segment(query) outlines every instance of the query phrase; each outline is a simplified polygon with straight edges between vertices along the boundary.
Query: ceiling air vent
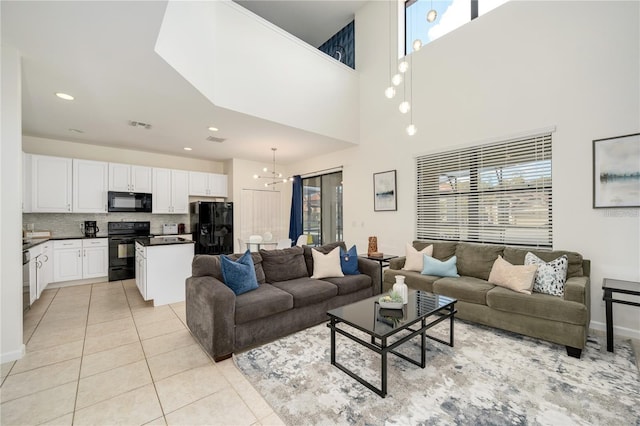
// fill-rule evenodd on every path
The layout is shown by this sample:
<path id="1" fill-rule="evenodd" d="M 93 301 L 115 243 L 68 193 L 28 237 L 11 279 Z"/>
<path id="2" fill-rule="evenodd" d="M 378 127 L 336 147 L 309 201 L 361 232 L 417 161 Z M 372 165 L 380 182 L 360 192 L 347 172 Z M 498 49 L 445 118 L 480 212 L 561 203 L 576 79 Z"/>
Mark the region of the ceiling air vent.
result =
<path id="1" fill-rule="evenodd" d="M 221 138 L 212 136 L 208 136 L 206 139 L 207 141 L 221 143 L 225 141 L 227 139 L 225 138 Z"/>
<path id="2" fill-rule="evenodd" d="M 151 124 L 146 123 L 137 121 L 134 121 L 130 120 L 129 123 L 130 126 L 137 127 L 141 127 L 148 130 L 149 129 L 152 127 Z"/>

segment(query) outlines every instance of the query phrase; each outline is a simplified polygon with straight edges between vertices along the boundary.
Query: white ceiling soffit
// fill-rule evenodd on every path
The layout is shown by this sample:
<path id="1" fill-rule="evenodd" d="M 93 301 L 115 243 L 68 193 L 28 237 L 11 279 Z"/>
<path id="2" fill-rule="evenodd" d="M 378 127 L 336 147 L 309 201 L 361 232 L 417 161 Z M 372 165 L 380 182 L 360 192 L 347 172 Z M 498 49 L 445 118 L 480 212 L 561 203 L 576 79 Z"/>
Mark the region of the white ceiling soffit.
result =
<path id="1" fill-rule="evenodd" d="M 317 48 L 354 19 L 355 12 L 368 1 L 334 0 L 302 0 L 298 1 L 286 0 L 234 0 L 242 6 L 311 45 Z"/>
<path id="2" fill-rule="evenodd" d="M 213 160 L 240 158 L 256 161 L 271 161 L 270 147 L 278 147 L 279 161 L 285 163 L 351 147 L 349 143 L 214 106 L 153 51 L 167 3 L 163 1 L 1 1 L 2 41 L 17 48 L 22 55 L 23 133 L 34 136 Z M 75 95 L 75 100 L 71 102 L 61 100 L 54 96 L 57 91 Z M 129 120 L 151 124 L 151 130 L 129 126 Z M 206 140 L 210 135 L 227 139 L 222 143 L 214 143 Z M 221 130 L 214 134 L 207 129 L 214 125 Z M 189 152 L 182 150 L 186 145 L 194 149 Z M 78 129 L 84 133 L 73 132 L 68 129 Z"/>

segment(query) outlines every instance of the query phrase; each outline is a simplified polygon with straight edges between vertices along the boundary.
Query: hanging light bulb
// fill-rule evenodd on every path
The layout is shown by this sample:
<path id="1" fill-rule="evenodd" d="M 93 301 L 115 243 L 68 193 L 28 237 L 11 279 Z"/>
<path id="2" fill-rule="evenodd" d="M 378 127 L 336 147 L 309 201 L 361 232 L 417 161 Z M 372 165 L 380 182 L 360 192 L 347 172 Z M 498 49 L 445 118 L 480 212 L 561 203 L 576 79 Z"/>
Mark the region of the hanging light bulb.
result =
<path id="1" fill-rule="evenodd" d="M 394 86 L 398 86 L 401 82 L 402 84 L 402 77 L 400 74 L 396 74 L 392 77 L 391 81 Z"/>
<path id="2" fill-rule="evenodd" d="M 419 39 L 417 39 L 413 41 L 413 47 L 414 51 L 417 51 L 421 49 L 422 45 L 422 41 Z"/>
<path id="3" fill-rule="evenodd" d="M 384 93 L 385 95 L 388 99 L 392 99 L 395 95 L 396 94 L 396 90 L 393 86 L 389 86 L 385 91 Z"/>
<path id="4" fill-rule="evenodd" d="M 430 9 L 427 14 L 426 19 L 429 23 L 434 22 L 437 17 L 437 11 L 434 9 Z"/>
<path id="5" fill-rule="evenodd" d="M 407 126 L 406 131 L 409 136 L 412 136 L 416 134 L 417 130 L 416 126 L 413 124 L 409 124 L 411 125 Z"/>
<path id="6" fill-rule="evenodd" d="M 409 103 L 408 101 L 404 101 L 399 104 L 399 109 L 401 113 L 405 114 L 410 111 L 411 108 Z"/>
<path id="7" fill-rule="evenodd" d="M 409 69 L 409 65 L 407 61 L 401 61 L 398 66 L 398 70 L 402 73 L 404 73 Z"/>

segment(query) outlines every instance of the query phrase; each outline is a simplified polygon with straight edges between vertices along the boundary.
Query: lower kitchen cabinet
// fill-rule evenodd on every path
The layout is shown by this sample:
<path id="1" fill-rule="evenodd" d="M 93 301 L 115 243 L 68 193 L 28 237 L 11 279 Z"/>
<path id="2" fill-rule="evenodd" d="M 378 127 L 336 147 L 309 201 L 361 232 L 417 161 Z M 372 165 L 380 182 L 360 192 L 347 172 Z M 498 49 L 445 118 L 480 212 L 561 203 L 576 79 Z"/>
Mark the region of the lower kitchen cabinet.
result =
<path id="1" fill-rule="evenodd" d="M 108 242 L 106 238 L 98 238 L 94 239 L 58 240 L 53 242 L 54 255 L 53 258 L 53 281 L 58 282 L 92 278 L 106 277 L 108 274 Z"/>
<path id="2" fill-rule="evenodd" d="M 136 241 L 136 284 L 144 300 L 153 300 L 153 305 L 156 306 L 185 301 L 185 279 L 191 275 L 191 265 L 194 254 L 194 244 L 189 243 L 183 244 L 172 244 L 152 246 L 145 246 Z"/>

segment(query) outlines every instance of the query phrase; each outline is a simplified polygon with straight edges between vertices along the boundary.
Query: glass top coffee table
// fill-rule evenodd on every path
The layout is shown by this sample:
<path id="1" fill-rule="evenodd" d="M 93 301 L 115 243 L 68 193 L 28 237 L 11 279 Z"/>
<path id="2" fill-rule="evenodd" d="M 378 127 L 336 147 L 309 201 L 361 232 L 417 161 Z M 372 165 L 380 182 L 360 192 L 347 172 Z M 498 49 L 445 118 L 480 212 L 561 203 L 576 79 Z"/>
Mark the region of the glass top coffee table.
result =
<path id="1" fill-rule="evenodd" d="M 387 355 L 390 353 L 425 369 L 426 360 L 425 355 L 425 343 L 427 338 L 450 346 L 454 346 L 454 320 L 456 299 L 421 291 L 410 290 L 407 304 L 401 309 L 389 309 L 381 308 L 378 303 L 379 295 L 355 303 L 331 310 L 327 312 L 330 319 L 328 326 L 331 330 L 331 364 L 338 368 L 380 396 L 385 397 L 387 393 Z M 376 387 L 336 361 L 336 332 L 381 355 L 381 388 Z M 421 338 L 421 356 L 420 361 L 412 359 L 401 353 L 394 351 L 397 347 L 417 336 Z M 447 319 L 450 320 L 449 341 L 445 341 L 426 334 L 426 330 Z M 349 332 L 349 328 L 354 328 L 370 335 L 370 342 L 364 340 Z"/>

